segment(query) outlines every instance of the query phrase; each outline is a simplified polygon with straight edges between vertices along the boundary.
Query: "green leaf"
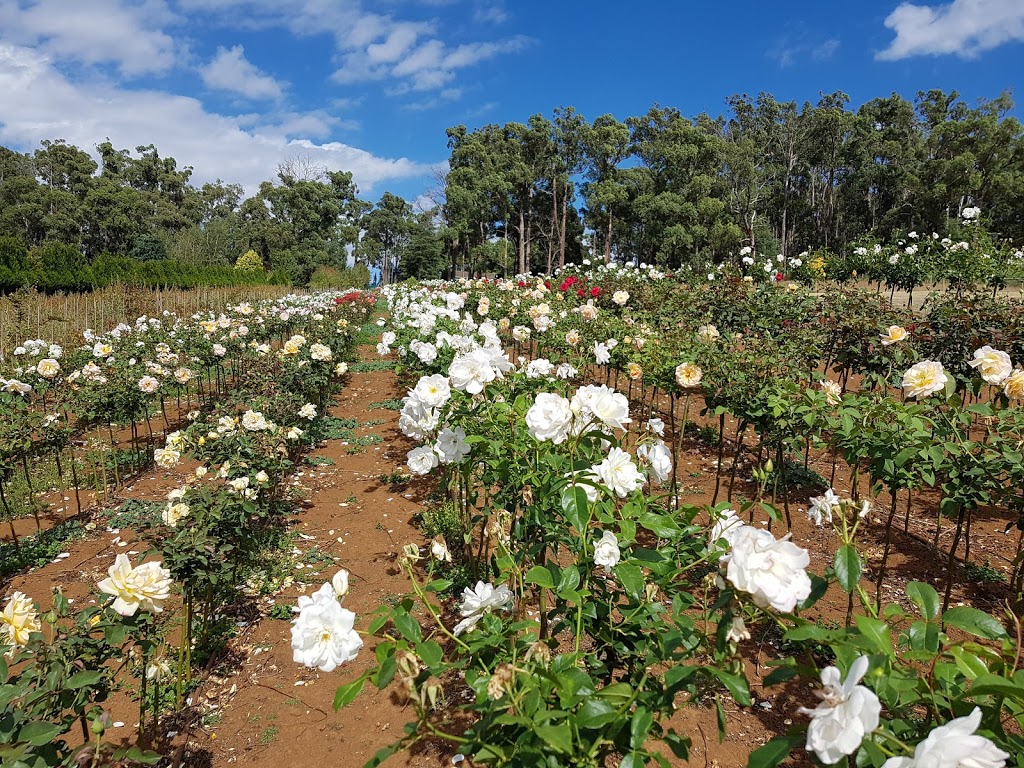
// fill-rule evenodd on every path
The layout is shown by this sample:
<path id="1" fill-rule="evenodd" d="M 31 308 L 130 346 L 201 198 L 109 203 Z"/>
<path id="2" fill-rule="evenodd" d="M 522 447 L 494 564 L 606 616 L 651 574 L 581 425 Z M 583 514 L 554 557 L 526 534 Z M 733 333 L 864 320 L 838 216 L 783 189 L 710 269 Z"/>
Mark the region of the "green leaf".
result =
<path id="1" fill-rule="evenodd" d="M 1008 638 L 1008 634 L 1002 624 L 992 616 L 976 608 L 964 606 L 952 608 L 946 611 L 942 618 L 944 625 L 951 626 L 978 637 L 992 640 Z"/>
<path id="2" fill-rule="evenodd" d="M 969 680 L 974 680 L 984 675 L 987 675 L 989 671 L 987 666 L 984 661 L 974 654 L 966 651 L 960 646 L 954 646 L 948 650 L 953 657 L 957 667 Z"/>
<path id="3" fill-rule="evenodd" d="M 562 508 L 565 520 L 581 534 L 586 526 L 588 516 L 588 502 L 585 488 L 579 485 L 575 486 L 570 485 L 563 490 L 561 500 Z"/>
<path id="4" fill-rule="evenodd" d="M 545 566 L 536 565 L 529 570 L 525 577 L 525 582 L 538 585 L 543 588 L 554 589 L 555 584 L 551 573 Z"/>
<path id="5" fill-rule="evenodd" d="M 720 743 L 724 741 L 726 733 L 727 722 L 726 713 L 720 696 L 715 696 L 716 718 L 719 740 Z"/>
<path id="6" fill-rule="evenodd" d="M 376 768 L 393 755 L 404 745 L 402 740 L 381 749 L 365 764 L 364 768 Z"/>
<path id="7" fill-rule="evenodd" d="M 939 615 L 940 605 L 938 594 L 934 588 L 927 584 L 922 582 L 912 581 L 907 584 L 906 591 L 907 596 L 918 609 L 924 618 L 930 620 L 935 618 Z"/>
<path id="8" fill-rule="evenodd" d="M 351 683 L 337 687 L 333 705 L 335 711 L 350 703 L 361 693 L 367 678 L 367 673 Z"/>
<path id="9" fill-rule="evenodd" d="M 424 590 L 430 592 L 442 592 L 449 588 L 454 583 L 450 580 L 442 579 L 437 579 L 430 582 L 424 586 Z"/>
<path id="10" fill-rule="evenodd" d="M 534 727 L 535 733 L 548 745 L 556 752 L 569 755 L 572 751 L 572 730 L 571 725 L 567 722 L 563 722 L 556 725 L 538 725 Z"/>
<path id="11" fill-rule="evenodd" d="M 1019 701 L 1024 700 L 1024 686 L 996 675 L 987 674 L 977 678 L 971 687 L 960 698 L 986 696 L 993 696 L 1009 698 Z"/>
<path id="12" fill-rule="evenodd" d="M 653 713 L 648 709 L 644 707 L 638 707 L 633 714 L 630 723 L 630 745 L 632 749 L 637 750 L 642 748 L 653 723 Z"/>
<path id="13" fill-rule="evenodd" d="M 64 730 L 61 725 L 39 720 L 27 722 L 21 729 L 17 738 L 21 741 L 26 742 L 34 746 L 41 746 L 49 743 Z"/>
<path id="14" fill-rule="evenodd" d="M 861 576 L 862 568 L 861 559 L 855 547 L 851 544 L 845 544 L 836 551 L 834 567 L 838 583 L 847 594 L 852 594 L 856 588 Z"/>
<path id="15" fill-rule="evenodd" d="M 892 642 L 889 625 L 884 621 L 863 615 L 856 615 L 855 623 L 862 636 L 869 642 L 873 651 L 892 656 Z"/>
<path id="16" fill-rule="evenodd" d="M 103 676 L 103 672 L 98 670 L 82 671 L 74 674 L 69 677 L 63 685 L 69 689 L 76 689 L 94 685 L 101 680 Z"/>
<path id="17" fill-rule="evenodd" d="M 585 729 L 597 729 L 620 718 L 618 710 L 608 702 L 598 698 L 590 697 L 582 706 L 576 717 L 577 727 Z"/>
<path id="18" fill-rule="evenodd" d="M 723 683 L 734 699 L 741 706 L 751 706 L 752 702 L 748 684 L 744 677 L 730 673 L 716 667 L 711 666 L 707 666 L 702 668 L 715 677 Z"/>
<path id="19" fill-rule="evenodd" d="M 808 573 L 811 583 L 811 590 L 807 598 L 800 602 L 798 606 L 799 610 L 805 610 L 812 607 L 826 594 L 829 584 L 828 580 L 815 574 Z"/>
<path id="20" fill-rule="evenodd" d="M 442 661 L 443 655 L 443 650 L 437 642 L 433 641 L 426 641 L 418 645 L 416 649 L 419 656 L 426 666 L 432 669 Z"/>
<path id="21" fill-rule="evenodd" d="M 788 757 L 793 747 L 800 743 L 804 737 L 797 735 L 777 736 L 766 744 L 750 753 L 748 759 L 747 768 L 774 768 Z"/>
<path id="22" fill-rule="evenodd" d="M 566 593 L 574 591 L 581 581 L 579 570 L 576 566 L 569 566 L 563 570 L 557 588 L 558 595 L 564 598 Z"/>
<path id="23" fill-rule="evenodd" d="M 393 623 L 395 627 L 404 638 L 413 643 L 417 643 L 422 639 L 421 630 L 417 621 L 410 615 L 402 610 L 398 610 L 392 617 Z"/>
<path id="24" fill-rule="evenodd" d="M 644 591 L 644 579 L 642 571 L 638 566 L 627 563 L 621 563 L 614 568 L 615 575 L 630 598 L 639 602 L 642 599 Z"/>

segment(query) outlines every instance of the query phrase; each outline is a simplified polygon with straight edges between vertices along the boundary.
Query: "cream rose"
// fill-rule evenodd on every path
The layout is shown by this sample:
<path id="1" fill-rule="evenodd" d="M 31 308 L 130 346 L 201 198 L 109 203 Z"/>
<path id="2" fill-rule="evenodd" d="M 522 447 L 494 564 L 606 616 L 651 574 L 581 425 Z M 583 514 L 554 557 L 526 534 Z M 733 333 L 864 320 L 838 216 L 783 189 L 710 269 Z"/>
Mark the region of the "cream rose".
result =
<path id="1" fill-rule="evenodd" d="M 941 362 L 925 360 L 915 364 L 905 372 L 902 381 L 902 386 L 908 398 L 922 398 L 943 390 L 948 380 Z"/>
<path id="2" fill-rule="evenodd" d="M 101 592 L 115 596 L 112 609 L 123 616 L 133 616 L 140 609 L 146 612 L 159 613 L 163 611 L 163 603 L 169 598 L 171 583 L 170 572 L 161 566 L 160 562 L 144 563 L 133 569 L 126 554 L 118 554 L 114 563 L 108 570 L 108 577 L 97 584 Z"/>

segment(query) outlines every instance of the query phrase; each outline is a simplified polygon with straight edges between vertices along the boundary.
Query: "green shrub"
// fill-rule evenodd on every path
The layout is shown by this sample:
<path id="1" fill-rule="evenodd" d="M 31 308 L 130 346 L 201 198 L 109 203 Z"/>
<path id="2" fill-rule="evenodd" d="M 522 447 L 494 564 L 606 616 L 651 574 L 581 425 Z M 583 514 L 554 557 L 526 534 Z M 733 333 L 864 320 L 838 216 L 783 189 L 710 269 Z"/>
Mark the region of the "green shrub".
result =
<path id="1" fill-rule="evenodd" d="M 241 272 L 265 272 L 263 261 L 260 257 L 254 250 L 250 249 L 240 256 L 235 264 L 234 269 Z"/>

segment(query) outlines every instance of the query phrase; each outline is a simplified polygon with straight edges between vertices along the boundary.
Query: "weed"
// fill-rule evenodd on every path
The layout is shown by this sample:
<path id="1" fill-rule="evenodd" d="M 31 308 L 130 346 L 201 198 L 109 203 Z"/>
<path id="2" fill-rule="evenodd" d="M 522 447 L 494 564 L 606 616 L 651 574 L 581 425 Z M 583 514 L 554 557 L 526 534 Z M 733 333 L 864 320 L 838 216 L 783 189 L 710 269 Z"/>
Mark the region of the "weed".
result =
<path id="1" fill-rule="evenodd" d="M 989 559 L 982 565 L 972 562 L 966 562 L 963 566 L 965 574 L 970 581 L 980 583 L 1004 583 L 1006 579 L 1005 575 L 991 566 Z"/>
<path id="2" fill-rule="evenodd" d="M 381 484 L 390 485 L 403 485 L 411 480 L 411 475 L 403 473 L 399 471 L 396 471 L 389 474 L 382 474 L 378 476 L 378 479 Z"/>
<path id="3" fill-rule="evenodd" d="M 353 436 L 353 431 L 357 425 L 357 420 L 349 418 L 343 419 L 331 416 L 326 416 L 313 423 L 308 431 L 312 439 L 316 442 L 327 440 L 350 440 Z"/>
<path id="4" fill-rule="evenodd" d="M 314 545 L 305 554 L 302 559 L 303 563 L 310 566 L 321 565 L 329 565 L 334 563 L 334 557 L 320 549 L 318 546 Z"/>
<path id="5" fill-rule="evenodd" d="M 790 490 L 797 489 L 807 489 L 823 491 L 829 487 L 828 481 L 818 473 L 813 470 L 804 467 L 802 463 L 785 458 L 783 472 L 779 476 L 780 486 L 784 483 Z M 773 472 L 768 475 L 766 488 L 773 487 L 777 474 Z"/>
<path id="6" fill-rule="evenodd" d="M 202 725 L 205 727 L 210 727 L 219 724 L 223 719 L 223 713 L 219 711 L 213 711 L 205 714 L 202 719 Z M 168 687 L 169 691 L 170 687 Z"/>
<path id="7" fill-rule="evenodd" d="M 108 526 L 114 528 L 128 528 L 140 530 L 155 526 L 160 522 L 162 509 L 166 506 L 165 502 L 137 499 L 129 499 L 116 509 L 106 510 L 102 513 Z"/>
<path id="8" fill-rule="evenodd" d="M 390 399 L 379 402 L 371 403 L 366 410 L 385 409 L 399 411 L 403 406 L 403 401 L 399 399 Z"/>
<path id="9" fill-rule="evenodd" d="M 697 433 L 699 441 L 709 446 L 718 444 L 719 440 L 719 432 L 717 428 L 711 425 L 706 425 L 698 428 Z M 687 429 L 690 426 L 688 422 Z"/>
<path id="10" fill-rule="evenodd" d="M 463 522 L 460 512 L 452 502 L 446 502 L 424 510 L 420 516 L 418 524 L 425 537 L 431 539 L 439 535 L 444 536 L 446 540 L 461 540 L 463 532 Z"/>
<path id="11" fill-rule="evenodd" d="M 331 466 L 335 464 L 334 460 L 326 456 L 307 456 L 304 461 L 309 465 L 317 467 L 326 466 Z"/>
<path id="12" fill-rule="evenodd" d="M 355 362 L 349 366 L 349 372 L 358 373 L 393 370 L 396 362 L 388 360 L 372 360 L 374 361 Z"/>
<path id="13" fill-rule="evenodd" d="M 293 613 L 290 606 L 282 604 L 275 603 L 268 613 L 269 618 L 277 620 L 290 621 L 293 617 Z"/>
<path id="14" fill-rule="evenodd" d="M 25 568 L 42 566 L 53 560 L 65 547 L 71 541 L 84 537 L 85 529 L 78 520 L 69 520 L 45 531 L 19 538 L 20 551 L 15 549 L 13 543 L 6 541 L 0 543 L 0 577 L 6 577 Z"/>

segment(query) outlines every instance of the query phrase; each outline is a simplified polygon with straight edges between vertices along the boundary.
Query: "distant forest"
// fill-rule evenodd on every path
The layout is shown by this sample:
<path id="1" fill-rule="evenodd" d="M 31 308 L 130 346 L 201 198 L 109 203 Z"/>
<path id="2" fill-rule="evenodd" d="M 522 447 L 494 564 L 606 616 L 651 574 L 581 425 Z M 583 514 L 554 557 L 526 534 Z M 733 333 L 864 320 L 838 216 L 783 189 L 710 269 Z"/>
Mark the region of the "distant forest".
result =
<path id="1" fill-rule="evenodd" d="M 429 193 L 437 208 L 419 213 L 401 197 L 386 192 L 376 204 L 362 200 L 349 172 L 328 170 L 300 157 L 286 162 L 249 198 L 236 183 L 190 184 L 193 169 L 147 145 L 131 151 L 103 142 L 91 154 L 60 139 L 45 140 L 30 154 L 0 146 L 0 289 L 51 279 L 50 290 L 78 289 L 108 281 L 117 273 L 222 274 L 251 249 L 258 257 L 255 279 L 307 284 L 318 269 L 344 271 L 351 252 L 358 261 L 382 266 L 386 282 L 407 277 L 435 277 L 458 270 L 505 273 L 549 270 L 587 257 L 650 262 L 669 268 L 725 259 L 747 245 L 762 253 L 792 255 L 808 250 L 840 251 L 867 236 L 885 240 L 907 230 L 944 233 L 965 206 L 980 207 L 985 226 L 999 239 L 1024 240 L 1024 133 L 1008 93 L 969 107 L 957 93 L 920 92 L 913 103 L 895 94 L 850 109 L 846 93 L 823 94 L 816 104 L 778 101 L 769 94 L 731 96 L 726 115 L 686 117 L 677 108 L 655 105 L 645 114 L 619 120 L 609 114 L 588 119 L 569 106 L 522 123 L 448 128 L 449 167 Z"/>

